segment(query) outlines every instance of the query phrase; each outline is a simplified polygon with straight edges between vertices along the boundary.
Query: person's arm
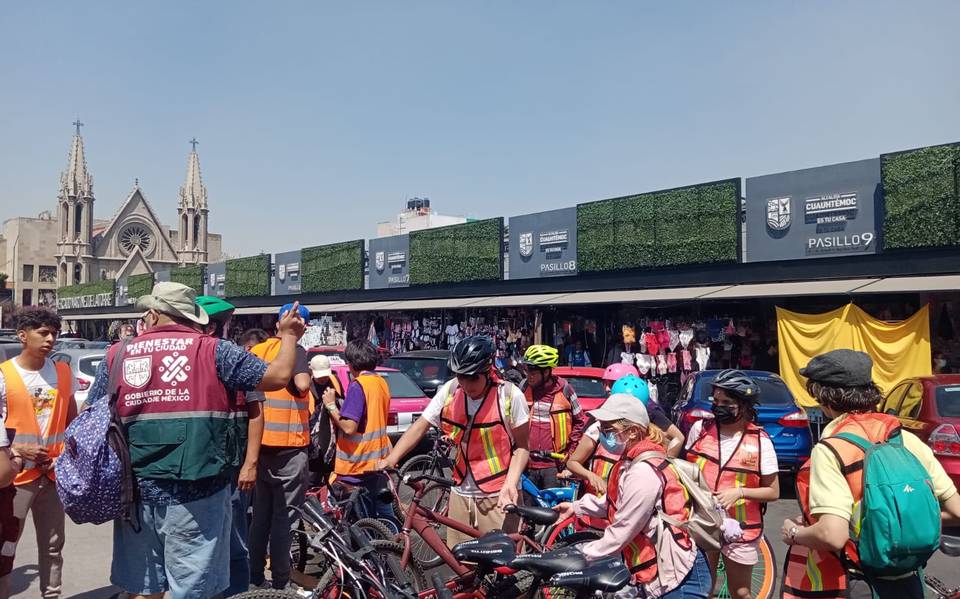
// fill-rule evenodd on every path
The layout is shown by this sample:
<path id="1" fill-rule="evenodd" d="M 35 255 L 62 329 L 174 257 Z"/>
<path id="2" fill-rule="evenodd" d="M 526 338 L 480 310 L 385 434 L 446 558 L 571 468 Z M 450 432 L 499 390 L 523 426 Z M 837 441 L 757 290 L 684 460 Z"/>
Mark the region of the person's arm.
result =
<path id="1" fill-rule="evenodd" d="M 947 499 L 941 502 L 941 516 L 943 524 L 952 525 L 960 524 L 960 493 L 955 493 Z"/>
<path id="2" fill-rule="evenodd" d="M 262 379 L 256 389 L 260 391 L 273 391 L 285 388 L 293 375 L 298 345 L 298 341 L 303 334 L 305 329 L 304 321 L 300 318 L 298 310 L 299 302 L 295 302 L 293 308 L 282 316 L 277 326 L 281 344 L 276 358 L 269 363 Z"/>
<path id="3" fill-rule="evenodd" d="M 424 416 L 421 416 L 406 430 L 390 452 L 387 457 L 379 461 L 376 466 L 376 470 L 382 470 L 390 468 L 396 468 L 397 464 L 413 449 L 418 445 L 432 425 Z"/>
<path id="4" fill-rule="evenodd" d="M 799 526 L 796 520 L 789 520 L 785 522 L 784 531 L 785 541 L 789 544 L 798 544 L 816 550 L 836 552 L 841 550 L 849 539 L 849 521 L 831 514 L 824 514 L 811 526 Z M 790 539 L 790 530 L 794 527 L 798 528 L 796 534 Z"/>
<path id="5" fill-rule="evenodd" d="M 580 479 L 589 483 L 597 493 L 604 494 L 606 490 L 606 484 L 604 480 L 586 467 L 586 464 L 597 445 L 590 436 L 584 435 L 574 451 L 569 457 L 565 465 L 568 470 L 575 476 Z"/>
<path id="6" fill-rule="evenodd" d="M 247 445 L 244 463 L 241 468 L 237 486 L 243 491 L 249 491 L 253 489 L 256 483 L 258 464 L 264 426 L 264 420 L 261 402 L 257 401 L 246 403 L 248 418 L 247 433 Z"/>
<path id="7" fill-rule="evenodd" d="M 680 429 L 675 425 L 671 423 L 664 432 L 665 434 L 667 444 L 667 448 L 666 452 L 669 457 L 675 458 L 680 456 L 680 454 L 684 448 L 685 438 Z"/>
<path id="8" fill-rule="evenodd" d="M 334 424 L 344 434 L 351 435 L 357 432 L 366 410 L 366 398 L 362 387 L 357 381 L 353 381 L 348 387 L 342 409 L 337 408 L 335 391 L 329 387 L 324 393 L 323 401 L 325 409 L 327 409 Z"/>
<path id="9" fill-rule="evenodd" d="M 3 448 L 0 452 L 0 488 L 4 488 L 12 484 L 20 469 L 15 463 L 17 460 L 12 457 L 12 451 L 8 448 Z"/>
<path id="10" fill-rule="evenodd" d="M 568 386 L 569 400 L 571 404 L 572 414 L 572 427 L 569 444 L 569 447 L 576 448 L 581 441 L 585 429 L 587 425 L 587 418 L 574 391 Z"/>
<path id="11" fill-rule="evenodd" d="M 584 556 L 589 560 L 617 554 L 643 531 L 656 509 L 656 503 L 661 493 L 662 483 L 651 468 L 631 468 L 621 479 L 622 496 L 618 499 L 617 516 L 604 531 L 602 538 L 581 546 Z"/>
<path id="12" fill-rule="evenodd" d="M 296 360 L 293 375 L 293 381 L 296 388 L 301 396 L 306 394 L 310 389 L 312 385 L 312 378 L 309 366 L 309 362 L 306 350 L 298 344 L 296 351 Z"/>
<path id="13" fill-rule="evenodd" d="M 519 501 L 519 489 L 520 477 L 525 470 L 529 459 L 528 441 L 529 437 L 529 422 L 524 422 L 523 424 L 512 429 L 515 448 L 514 448 L 505 482 L 499 494 L 498 505 L 502 510 L 509 505 L 517 505 Z"/>

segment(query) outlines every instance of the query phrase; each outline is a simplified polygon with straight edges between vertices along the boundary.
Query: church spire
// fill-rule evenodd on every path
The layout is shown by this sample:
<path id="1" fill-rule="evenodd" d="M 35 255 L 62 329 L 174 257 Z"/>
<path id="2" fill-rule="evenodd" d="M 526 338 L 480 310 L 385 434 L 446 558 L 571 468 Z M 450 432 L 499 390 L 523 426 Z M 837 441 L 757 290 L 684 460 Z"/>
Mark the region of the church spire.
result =
<path id="1" fill-rule="evenodd" d="M 93 198 L 93 177 L 88 173 L 85 159 L 83 141 L 79 130 L 83 123 L 78 120 L 73 123 L 76 128 L 76 132 L 72 140 L 68 161 L 68 169 L 61 174 L 61 187 L 60 191 L 63 198 L 71 197 L 78 198 Z"/>
<path id="2" fill-rule="evenodd" d="M 207 208 L 207 192 L 202 182 L 198 155 L 196 151 L 196 146 L 199 142 L 194 138 L 190 142 L 193 148 L 188 158 L 187 174 L 185 184 L 180 188 L 179 201 L 182 208 L 194 208 L 203 209 Z"/>

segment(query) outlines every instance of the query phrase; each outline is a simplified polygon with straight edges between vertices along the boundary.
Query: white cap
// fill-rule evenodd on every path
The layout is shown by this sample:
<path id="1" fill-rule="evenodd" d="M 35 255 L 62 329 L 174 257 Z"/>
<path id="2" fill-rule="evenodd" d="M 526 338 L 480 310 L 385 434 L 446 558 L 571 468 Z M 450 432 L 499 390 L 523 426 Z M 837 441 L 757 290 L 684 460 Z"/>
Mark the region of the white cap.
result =
<path id="1" fill-rule="evenodd" d="M 311 359 L 309 365 L 311 369 L 313 378 L 320 378 L 332 376 L 332 371 L 330 358 L 326 355 L 318 354 Z"/>
<path id="2" fill-rule="evenodd" d="M 645 428 L 649 427 L 649 417 L 643 402 L 637 400 L 633 395 L 625 393 L 618 393 L 612 395 L 598 408 L 589 412 L 596 420 L 604 422 L 613 422 L 624 419 L 639 425 Z"/>

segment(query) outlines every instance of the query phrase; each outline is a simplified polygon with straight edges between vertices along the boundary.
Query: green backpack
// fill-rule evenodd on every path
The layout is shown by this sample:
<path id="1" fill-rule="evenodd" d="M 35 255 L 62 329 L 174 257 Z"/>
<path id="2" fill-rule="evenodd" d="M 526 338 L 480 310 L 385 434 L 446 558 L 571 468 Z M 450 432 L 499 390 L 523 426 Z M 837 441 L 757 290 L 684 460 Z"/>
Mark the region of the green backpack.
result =
<path id="1" fill-rule="evenodd" d="M 865 575 L 876 577 L 894 577 L 921 570 L 940 545 L 941 521 L 940 505 L 934 494 L 930 476 L 922 464 L 904 445 L 901 433 L 897 429 L 886 441 L 875 444 L 859 436 L 843 432 L 835 436 L 857 445 L 864 451 L 863 492 L 860 515 L 860 536 L 857 544 L 861 567 Z"/>

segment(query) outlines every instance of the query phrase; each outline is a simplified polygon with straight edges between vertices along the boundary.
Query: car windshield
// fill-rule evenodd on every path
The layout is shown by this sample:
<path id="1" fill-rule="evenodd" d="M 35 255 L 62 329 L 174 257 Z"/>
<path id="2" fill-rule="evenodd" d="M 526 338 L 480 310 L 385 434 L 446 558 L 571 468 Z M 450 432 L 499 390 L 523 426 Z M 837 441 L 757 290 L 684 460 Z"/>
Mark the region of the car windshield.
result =
<path id="1" fill-rule="evenodd" d="M 81 373 L 91 377 L 95 377 L 98 368 L 104 357 L 103 355 L 92 355 L 90 356 L 86 356 L 80 359 L 78 363 L 78 368 Z"/>
<path id="2" fill-rule="evenodd" d="M 404 373 L 420 387 L 435 387 L 438 381 L 445 381 L 447 377 L 447 363 L 441 359 L 428 359 L 400 358 L 394 357 L 383 362 L 385 367 L 397 369 Z"/>
<path id="3" fill-rule="evenodd" d="M 777 377 L 769 376 L 760 376 L 750 375 L 760 388 L 760 406 L 782 407 L 795 405 L 794 398 L 783 381 Z M 706 402 L 712 402 L 712 387 L 710 384 L 714 377 L 705 378 L 700 381 L 700 395 Z"/>
<path id="4" fill-rule="evenodd" d="M 943 417 L 960 417 L 960 385 L 945 385 L 936 387 L 935 395 L 938 414 Z"/>
<path id="5" fill-rule="evenodd" d="M 597 398 L 606 397 L 606 389 L 602 380 L 598 378 L 590 377 L 564 377 L 574 390 L 578 397 Z"/>
<path id="6" fill-rule="evenodd" d="M 415 398 L 424 397 L 424 393 L 410 378 L 401 372 L 378 371 L 377 373 L 386 379 L 390 393 L 392 398 Z"/>

